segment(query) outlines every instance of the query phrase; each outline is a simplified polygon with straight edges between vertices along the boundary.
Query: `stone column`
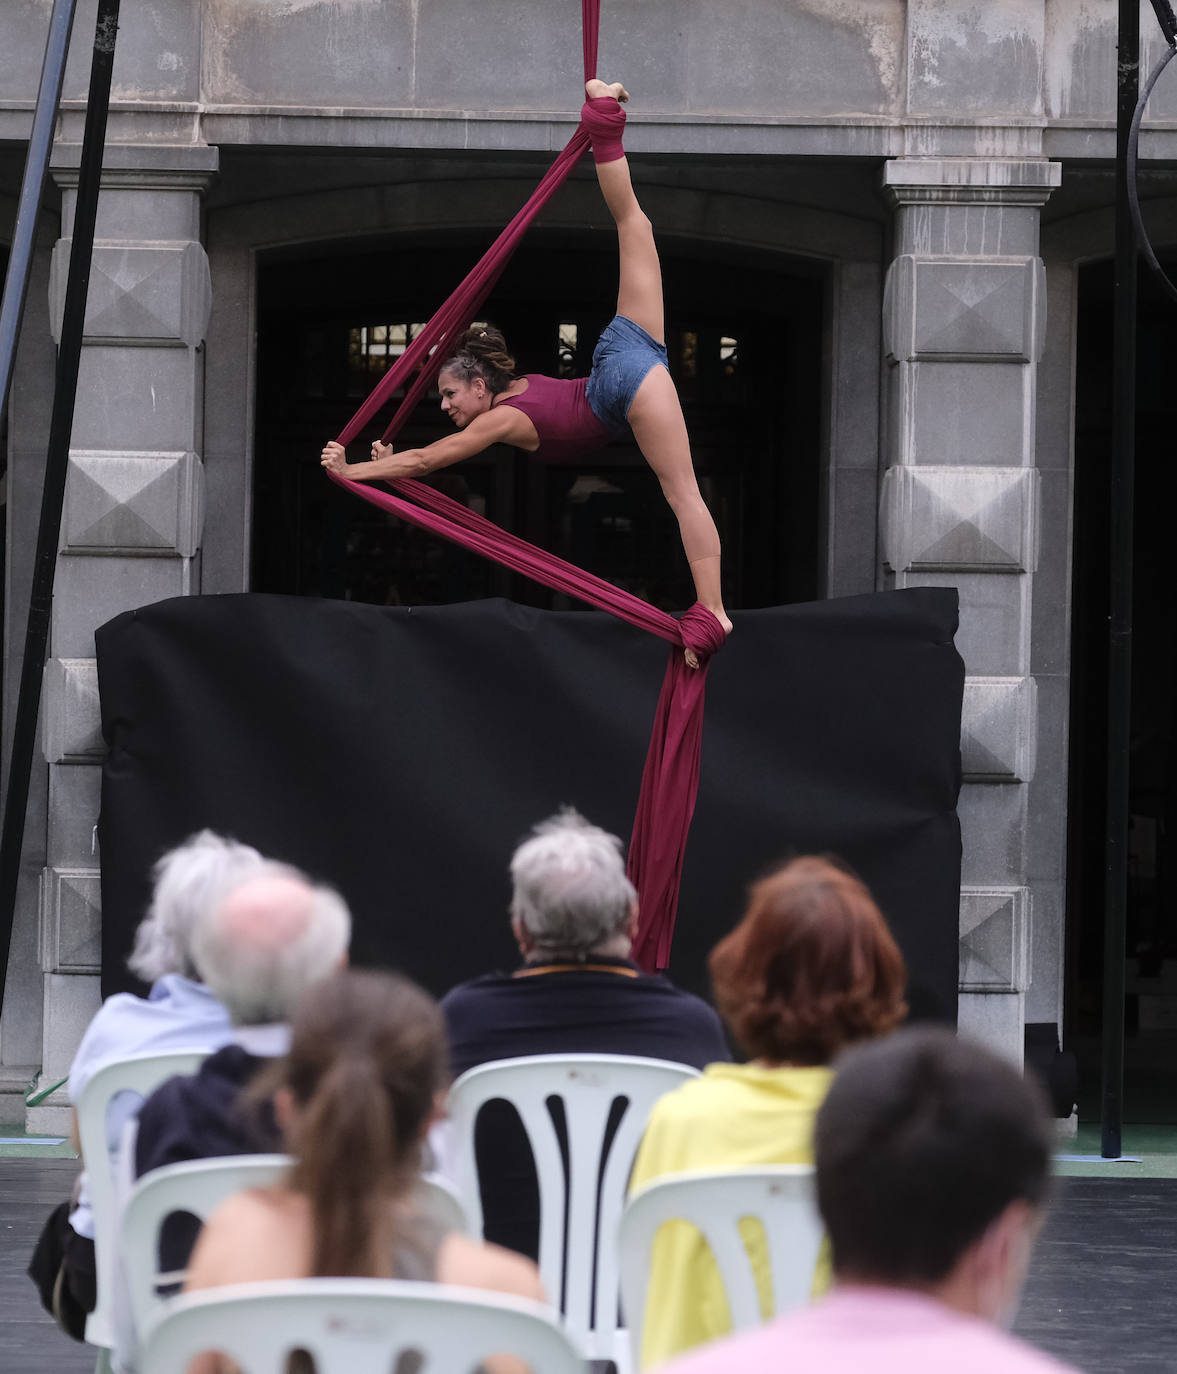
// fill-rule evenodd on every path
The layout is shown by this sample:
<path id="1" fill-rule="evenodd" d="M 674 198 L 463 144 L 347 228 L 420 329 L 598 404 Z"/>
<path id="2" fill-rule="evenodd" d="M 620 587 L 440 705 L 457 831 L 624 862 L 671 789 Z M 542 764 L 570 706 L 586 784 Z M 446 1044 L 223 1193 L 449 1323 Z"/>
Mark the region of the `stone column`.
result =
<path id="1" fill-rule="evenodd" d="M 48 847 L 40 894 L 40 940 L 45 999 L 42 1084 L 64 1078 L 83 1029 L 99 1004 L 100 936 L 99 862 L 96 837 L 102 752 L 93 630 L 123 610 L 198 591 L 203 473 L 201 459 L 203 342 L 211 304 L 208 265 L 200 237 L 201 196 L 217 167 L 217 150 L 206 147 L 115 147 L 106 150 L 72 442 L 42 714 L 45 756 L 50 766 Z M 55 332 L 60 328 L 77 180 L 77 147 L 63 146 L 56 150 L 54 175 L 63 191 L 63 236 L 54 249 L 49 307 Z M 61 1129 L 65 1093 L 58 1091 L 28 1113 L 30 1129 Z"/>
<path id="2" fill-rule="evenodd" d="M 961 750 L 964 778 L 960 807 L 964 848 L 960 915 L 960 1027 L 1021 1062 L 1034 894 L 1029 872 L 1031 813 L 1027 791 L 1037 769 L 1038 703 L 1031 663 L 1031 587 L 1037 565 L 1039 485 L 1035 462 L 1036 375 L 1045 329 L 1044 270 L 1038 254 L 1039 211 L 1060 179 L 1060 166 L 1035 158 L 944 157 L 895 159 L 884 168 L 884 188 L 895 209 L 895 256 L 888 271 L 884 307 L 885 348 L 889 366 L 886 407 L 887 461 L 879 516 L 884 586 L 957 585 L 962 602 L 958 642 L 967 670 Z M 1050 758 L 1050 769 L 1065 768 L 1065 759 Z"/>

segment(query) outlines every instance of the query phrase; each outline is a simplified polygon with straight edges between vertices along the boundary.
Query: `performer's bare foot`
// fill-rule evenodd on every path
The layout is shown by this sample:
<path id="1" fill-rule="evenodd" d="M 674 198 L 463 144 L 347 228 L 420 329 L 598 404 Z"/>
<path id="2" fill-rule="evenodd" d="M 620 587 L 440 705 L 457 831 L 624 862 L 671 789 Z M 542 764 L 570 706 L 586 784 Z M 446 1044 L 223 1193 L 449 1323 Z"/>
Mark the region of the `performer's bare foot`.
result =
<path id="1" fill-rule="evenodd" d="M 626 103 L 629 99 L 629 93 L 620 82 L 609 84 L 597 79 L 592 79 L 585 83 L 586 98 L 590 99 L 611 97 L 621 103 Z"/>
<path id="2" fill-rule="evenodd" d="M 733 626 L 722 607 L 716 608 L 707 607 L 719 622 L 723 628 L 725 636 L 729 636 L 732 631 Z M 688 666 L 693 669 L 697 669 L 701 666 L 698 657 L 692 649 L 684 647 L 684 658 Z"/>

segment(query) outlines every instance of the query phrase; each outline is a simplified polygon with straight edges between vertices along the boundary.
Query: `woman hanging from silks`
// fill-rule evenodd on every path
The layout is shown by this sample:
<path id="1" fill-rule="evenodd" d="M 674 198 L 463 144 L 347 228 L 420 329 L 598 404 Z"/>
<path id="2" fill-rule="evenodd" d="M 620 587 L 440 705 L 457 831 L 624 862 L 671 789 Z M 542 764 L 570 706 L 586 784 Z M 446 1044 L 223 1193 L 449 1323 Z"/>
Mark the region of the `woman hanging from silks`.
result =
<path id="1" fill-rule="evenodd" d="M 333 441 L 322 450 L 322 466 L 338 476 L 360 481 L 418 478 L 473 456 L 496 443 L 506 443 L 549 460 L 568 461 L 595 450 L 629 428 L 656 477 L 677 520 L 699 603 L 717 618 L 727 634 L 732 628 L 722 604 L 720 542 L 716 526 L 697 485 L 684 416 L 667 364 L 661 270 L 651 224 L 635 196 L 622 143 L 624 87 L 595 80 L 588 82 L 581 120 L 590 136 L 599 184 L 618 231 L 619 279 L 617 314 L 597 343 L 589 379 L 560 379 L 534 374 L 517 376 L 503 336 L 491 327 L 471 327 L 438 374 L 441 407 L 459 431 L 422 448 L 394 452 L 391 445 L 373 443 L 371 461 L 348 464 L 344 448 Z"/>

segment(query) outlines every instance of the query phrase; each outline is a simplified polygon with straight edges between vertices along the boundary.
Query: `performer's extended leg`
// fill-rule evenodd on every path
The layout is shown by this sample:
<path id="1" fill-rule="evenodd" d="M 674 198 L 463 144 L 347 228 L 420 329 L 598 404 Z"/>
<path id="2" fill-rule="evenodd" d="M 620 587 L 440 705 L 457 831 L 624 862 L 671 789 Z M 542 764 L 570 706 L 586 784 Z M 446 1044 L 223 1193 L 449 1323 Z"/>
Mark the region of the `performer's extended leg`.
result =
<path id="1" fill-rule="evenodd" d="M 727 633 L 732 628 L 723 606 L 721 586 L 721 547 L 717 528 L 699 490 L 691 458 L 689 439 L 677 391 L 668 372 L 660 365 L 653 368 L 641 384 L 628 413 L 628 421 L 644 457 L 659 480 L 665 497 L 678 521 L 682 542 L 695 586 L 697 600 L 719 619 Z"/>
<path id="2" fill-rule="evenodd" d="M 666 498 L 677 519 L 699 602 L 714 613 L 728 632 L 732 626 L 723 608 L 720 576 L 721 548 L 716 526 L 699 490 L 691 457 L 689 438 L 676 388 L 667 370 L 658 365 L 646 376 L 633 399 L 627 418 L 641 451 L 660 482 Z M 634 191 L 626 157 L 595 164 L 601 190 L 617 228 L 619 251 L 619 282 L 617 312 L 641 327 L 661 344 L 665 339 L 662 275 L 651 222 L 642 210 Z M 594 80 L 585 86 L 589 98 L 618 95 L 620 88 Z"/>

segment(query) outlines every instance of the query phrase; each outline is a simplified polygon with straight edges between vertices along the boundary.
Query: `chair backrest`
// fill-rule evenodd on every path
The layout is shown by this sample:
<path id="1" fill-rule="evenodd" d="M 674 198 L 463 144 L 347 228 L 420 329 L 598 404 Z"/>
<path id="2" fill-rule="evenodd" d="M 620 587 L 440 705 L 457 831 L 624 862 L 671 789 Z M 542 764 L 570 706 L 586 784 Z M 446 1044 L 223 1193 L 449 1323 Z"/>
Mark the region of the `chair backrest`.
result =
<path id="1" fill-rule="evenodd" d="M 309 1279 L 239 1285 L 185 1295 L 168 1304 L 146 1338 L 141 1374 L 184 1374 L 196 1353 L 212 1349 L 225 1353 L 244 1374 L 286 1374 L 288 1352 L 302 1348 L 311 1354 L 318 1374 L 390 1374 L 401 1351 L 414 1350 L 423 1353 L 422 1374 L 466 1374 L 488 1355 L 507 1351 L 525 1360 L 535 1374 L 583 1374 L 583 1358 L 559 1325 L 556 1311 L 535 1302 L 486 1291 L 406 1281 L 359 1279 Z"/>
<path id="2" fill-rule="evenodd" d="M 611 1055 L 531 1056 L 494 1062 L 468 1071 L 454 1083 L 449 1099 L 459 1188 L 475 1234 L 482 1235 L 483 1226 L 474 1141 L 477 1112 L 489 1101 L 505 1100 L 516 1108 L 529 1140 L 538 1177 L 540 1216 L 539 1267 L 550 1300 L 561 1305 L 566 1326 L 591 1359 L 612 1359 L 625 1352 L 618 1336 L 618 1273 L 614 1238 L 633 1161 L 650 1112 L 658 1098 L 699 1074 L 691 1067 L 660 1060 Z M 567 1168 L 550 1106 L 554 1099 L 563 1104 L 568 1146 Z M 617 1114 L 620 1118 L 611 1136 L 610 1129 Z"/>
<path id="3" fill-rule="evenodd" d="M 247 1189 L 271 1186 L 285 1175 L 293 1160 L 285 1154 L 258 1154 L 182 1162 L 155 1170 L 140 1179 L 126 1201 L 120 1221 L 121 1253 L 133 1325 L 139 1341 L 169 1298 L 158 1289 L 183 1282 L 183 1273 L 164 1273 L 160 1259 L 160 1237 L 166 1217 L 180 1211 L 205 1221 L 226 1198 Z M 420 1207 L 439 1222 L 445 1231 L 467 1232 L 468 1224 L 460 1198 L 453 1186 L 440 1177 L 425 1175 L 418 1180 L 417 1191 Z"/>
<path id="4" fill-rule="evenodd" d="M 439 1223 L 443 1231 L 472 1235 L 470 1220 L 460 1194 L 454 1184 L 440 1174 L 428 1173 L 421 1176 L 417 1185 L 417 1193 L 420 1206 L 429 1216 Z"/>
<path id="5" fill-rule="evenodd" d="M 160 1237 L 166 1218 L 176 1213 L 188 1213 L 203 1223 L 226 1198 L 246 1189 L 267 1186 L 279 1180 L 290 1166 L 291 1158 L 282 1154 L 263 1154 L 187 1161 L 154 1169 L 137 1182 L 125 1203 L 120 1221 L 121 1255 L 133 1324 L 139 1339 L 168 1299 L 157 1291 L 162 1285 L 182 1283 L 183 1273 L 164 1273 L 160 1260 Z"/>
<path id="6" fill-rule="evenodd" d="M 94 1220 L 97 1305 L 87 1320 L 86 1341 L 106 1348 L 112 1344 L 112 1292 L 115 1269 L 117 1230 L 117 1205 L 114 1169 L 110 1156 L 106 1130 L 107 1110 L 113 1098 L 123 1092 L 133 1092 L 143 1099 L 171 1076 L 193 1074 L 208 1055 L 206 1049 L 153 1055 L 137 1055 L 108 1065 L 94 1073 L 82 1092 L 77 1107 L 80 1138 Z"/>
<path id="7" fill-rule="evenodd" d="M 774 1316 L 805 1304 L 810 1295 L 824 1232 L 815 1204 L 812 1166 L 780 1165 L 721 1172 L 693 1172 L 665 1177 L 642 1188 L 630 1198 L 621 1216 L 618 1238 L 620 1258 L 622 1304 L 631 1339 L 635 1367 L 639 1361 L 654 1243 L 660 1227 L 670 1220 L 683 1220 L 698 1229 L 714 1257 L 727 1294 L 733 1329 L 744 1329 L 762 1322 L 758 1291 L 750 1257 L 739 1230 L 742 1219 L 755 1218 L 762 1223 L 771 1273 Z"/>

